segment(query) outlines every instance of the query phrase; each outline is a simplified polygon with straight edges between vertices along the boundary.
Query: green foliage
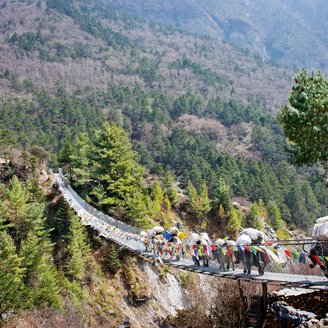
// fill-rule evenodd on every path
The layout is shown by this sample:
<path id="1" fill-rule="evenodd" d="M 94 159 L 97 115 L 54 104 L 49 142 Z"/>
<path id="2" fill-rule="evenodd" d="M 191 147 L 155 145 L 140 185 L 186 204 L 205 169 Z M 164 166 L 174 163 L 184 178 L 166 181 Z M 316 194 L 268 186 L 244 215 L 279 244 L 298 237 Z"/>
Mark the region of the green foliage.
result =
<path id="1" fill-rule="evenodd" d="M 184 59 L 178 59 L 174 62 L 169 63 L 169 69 L 187 69 L 187 68 L 191 69 L 193 73 L 201 78 L 205 84 L 205 85 L 212 86 L 219 86 L 223 89 L 227 86 L 227 82 L 226 79 L 210 69 L 202 66 L 185 57 L 182 58 Z"/>
<path id="2" fill-rule="evenodd" d="M 52 254 L 53 246 L 50 241 L 49 236 L 49 230 L 47 229 L 44 215 L 45 211 L 45 207 L 43 197 L 41 197 L 38 188 L 27 188 L 17 177 L 13 177 L 8 187 L 7 191 L 2 194 L 1 204 L 6 210 L 6 216 L 2 219 L 1 226 L 1 234 L 0 256 L 1 274 L 0 282 L 9 283 L 9 273 L 12 280 L 10 286 L 7 286 L 7 292 L 0 293 L 5 296 L 6 302 L 1 303 L 1 311 L 11 311 L 20 308 L 26 308 L 44 306 L 48 306 L 57 308 L 61 308 L 61 300 L 58 273 L 53 263 Z M 15 244 L 7 232 L 14 236 Z M 6 262 L 10 260 L 11 266 Z M 12 225 L 7 223 L 12 221 Z M 5 246 L 5 250 L 1 248 Z M 4 286 L 0 284 L 0 288 Z M 15 295 L 11 295 L 12 291 Z"/>
<path id="3" fill-rule="evenodd" d="M 255 203 L 251 205 L 250 210 L 246 217 L 246 226 L 261 230 L 263 229 L 263 225 L 262 221 L 263 217 L 261 217 L 260 212 L 260 208 L 258 204 L 256 203 Z"/>
<path id="4" fill-rule="evenodd" d="M 0 123 L 0 155 L 1 155 L 5 154 L 8 148 L 16 144 L 17 143 L 17 139 L 14 133 L 10 130 L 6 128 L 4 128 Z"/>
<path id="5" fill-rule="evenodd" d="M 66 1 L 60 0 L 47 0 L 47 9 L 55 9 L 60 12 L 64 14 L 73 18 L 76 24 L 80 26 L 82 30 L 90 34 L 96 38 L 102 39 L 108 46 L 115 48 L 120 48 L 131 47 L 132 45 L 131 41 L 127 37 L 122 34 L 118 32 L 113 31 L 110 27 L 104 26 L 101 22 L 90 15 L 84 14 L 76 7 L 74 7 L 72 3 Z"/>
<path id="6" fill-rule="evenodd" d="M 297 164 L 311 164 L 328 161 L 328 132 L 326 128 L 328 125 L 328 81 L 321 73 L 308 75 L 305 70 L 301 70 L 296 75 L 294 79 L 295 81 L 289 99 L 290 106 L 282 106 L 279 118 L 289 142 L 288 147 L 288 151 L 292 154 L 293 158 Z"/>
<path id="7" fill-rule="evenodd" d="M 100 205 L 108 212 L 113 212 L 118 205 L 122 206 L 125 202 L 131 206 L 134 195 L 141 197 L 140 188 L 142 184 L 142 168 L 137 162 L 136 153 L 132 150 L 132 146 L 127 134 L 124 131 L 124 130 L 116 125 L 111 125 L 106 122 L 101 130 L 96 130 L 91 151 L 92 170 L 90 175 L 92 179 L 97 180 L 103 186 L 107 196 L 102 200 Z"/>
<path id="8" fill-rule="evenodd" d="M 155 218 L 160 214 L 163 201 L 164 198 L 164 194 L 161 186 L 158 180 L 156 180 L 153 184 L 151 191 L 151 208 L 150 210 L 152 214 L 153 218 Z"/>
<path id="9" fill-rule="evenodd" d="M 59 309 L 62 307 L 61 300 L 60 291 L 59 276 L 50 254 L 46 253 L 42 255 L 42 256 L 37 268 L 35 275 L 37 277 L 37 281 L 33 283 L 33 288 L 31 291 L 32 296 L 33 304 L 38 307 L 42 307 L 47 306 Z"/>
<path id="10" fill-rule="evenodd" d="M 103 122 L 103 117 L 98 108 L 92 107 L 86 100 L 74 95 L 70 95 L 59 85 L 57 85 L 56 95 L 51 95 L 49 91 L 39 90 L 33 93 L 33 100 L 22 99 L 18 100 L 4 100 L 0 101 L 2 109 L 0 113 L 0 123 L 6 131 L 7 138 L 6 145 L 14 144 L 15 140 L 10 141 L 10 135 L 14 135 L 19 145 L 23 148 L 29 148 L 35 145 L 42 146 L 47 149 L 53 151 L 59 151 L 65 144 L 62 140 L 73 139 L 82 131 L 90 132 Z"/>
<path id="11" fill-rule="evenodd" d="M 189 290 L 193 290 L 193 287 L 194 289 L 197 282 L 196 277 L 196 276 L 194 272 L 183 272 L 182 270 L 179 276 L 179 277 L 184 288 L 188 289 Z"/>
<path id="12" fill-rule="evenodd" d="M 164 79 L 163 78 L 158 72 L 158 61 L 151 61 L 145 57 L 140 61 L 139 65 L 135 71 L 135 73 L 141 76 L 144 80 L 147 86 L 152 86 L 154 82 L 159 82 Z M 148 109 L 151 111 L 151 108 Z"/>
<path id="13" fill-rule="evenodd" d="M 19 35 L 15 32 L 11 37 L 8 42 L 10 45 L 14 45 L 18 47 L 20 49 L 26 52 L 31 52 L 39 49 L 43 47 L 46 43 L 46 39 L 41 35 L 40 31 L 36 32 L 29 32 Z"/>
<path id="14" fill-rule="evenodd" d="M 22 265 L 22 258 L 19 257 L 16 252 L 16 248 L 12 239 L 9 234 L 4 231 L 0 231 L 0 237 L 1 241 L 0 246 L 0 295 L 1 299 L 0 304 L 0 320 L 7 311 L 17 310 L 23 306 L 22 301 L 25 296 L 25 291 L 24 278 L 26 269 Z"/>
<path id="15" fill-rule="evenodd" d="M 268 215 L 268 220 L 271 226 L 276 230 L 283 227 L 283 222 L 280 211 L 276 203 L 276 202 L 271 200 L 267 205 Z"/>
<path id="16" fill-rule="evenodd" d="M 86 232 L 84 227 L 81 223 L 79 217 L 70 210 L 69 209 L 67 218 L 70 223 L 69 230 L 67 251 L 69 258 L 66 268 L 67 273 L 71 278 L 79 281 L 83 280 L 86 271 L 86 267 L 90 253 L 90 249 L 87 240 Z"/>
<path id="17" fill-rule="evenodd" d="M 230 215 L 228 221 L 228 227 L 232 232 L 237 233 L 241 227 L 242 222 L 241 218 L 238 213 L 236 209 L 233 207 L 232 206 L 230 213 Z"/>
<path id="18" fill-rule="evenodd" d="M 129 223 L 136 226 L 141 228 L 146 229 L 150 228 L 150 225 L 148 217 L 148 213 L 146 203 L 147 205 L 147 199 L 140 189 L 136 189 L 133 193 L 128 195 L 125 200 L 125 206 L 126 216 L 128 219 Z"/>
<path id="19" fill-rule="evenodd" d="M 72 168 L 71 170 L 72 176 L 72 180 L 74 181 L 74 185 L 86 185 L 90 179 L 90 147 L 91 147 L 88 135 L 82 132 L 77 137 L 71 150 L 67 149 L 70 153 L 68 155 L 68 159 Z"/>
<path id="20" fill-rule="evenodd" d="M 205 182 L 202 183 L 200 192 L 199 194 L 197 190 L 189 180 L 187 188 L 187 194 L 189 198 L 187 202 L 187 208 L 192 215 L 196 217 L 194 218 L 200 219 L 205 217 L 207 213 L 211 210 L 211 202 L 208 196 L 208 190 L 206 185 Z"/>
<path id="21" fill-rule="evenodd" d="M 215 194 L 215 199 L 214 201 L 217 209 L 218 208 L 222 205 L 224 210 L 226 213 L 230 211 L 232 203 L 231 202 L 231 194 L 229 186 L 228 186 L 222 178 L 220 178 L 216 187 Z"/>
<path id="22" fill-rule="evenodd" d="M 164 189 L 165 194 L 167 195 L 171 203 L 171 204 L 176 205 L 178 201 L 178 197 L 177 192 L 174 185 L 174 176 L 172 172 L 171 171 L 167 171 L 163 179 Z"/>
<path id="23" fill-rule="evenodd" d="M 116 249 L 114 245 L 112 245 L 109 250 L 108 259 L 108 267 L 111 273 L 115 275 L 122 266 L 119 256 L 119 254 Z"/>
<path id="24" fill-rule="evenodd" d="M 26 219 L 26 215 L 28 206 L 29 195 L 27 189 L 18 179 L 15 175 L 11 180 L 5 194 L 5 199 L 1 205 L 2 209 L 1 213 L 2 221 L 4 221 L 15 228 L 15 239 L 16 245 L 19 245 L 22 239 L 26 233 L 28 223 Z"/>

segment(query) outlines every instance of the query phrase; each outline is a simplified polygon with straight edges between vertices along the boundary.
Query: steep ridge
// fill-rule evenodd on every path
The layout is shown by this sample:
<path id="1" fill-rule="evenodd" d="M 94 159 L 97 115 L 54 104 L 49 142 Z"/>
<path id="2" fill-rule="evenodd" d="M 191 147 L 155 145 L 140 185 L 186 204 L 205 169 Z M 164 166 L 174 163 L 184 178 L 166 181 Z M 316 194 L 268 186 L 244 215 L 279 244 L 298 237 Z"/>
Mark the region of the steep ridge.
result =
<path id="1" fill-rule="evenodd" d="M 0 40 L 1 78 L 0 82 L 4 91 L 10 94 L 13 84 L 17 91 L 17 82 L 24 81 L 51 89 L 58 81 L 71 91 L 91 85 L 95 90 L 103 90 L 110 84 L 120 84 L 133 86 L 136 82 L 146 88 L 159 89 L 174 95 L 178 95 L 188 90 L 199 93 L 206 97 L 218 95 L 226 99 L 237 99 L 245 103 L 258 103 L 271 109 L 276 112 L 286 100 L 293 72 L 267 64 L 259 58 L 251 57 L 246 53 L 218 40 L 184 34 L 173 30 L 167 30 L 156 24 L 148 24 L 131 18 L 127 18 L 107 5 L 91 1 L 82 2 L 77 1 L 70 5 L 59 0 L 18 2 L 13 2 L 6 0 L 0 8 L 0 25 L 1 35 Z"/>
<path id="2" fill-rule="evenodd" d="M 197 1 L 191 0 L 179 1 L 178 5 L 176 1 L 159 2 L 150 0 L 144 1 L 132 1 L 126 0 L 116 1 L 106 0 L 121 9 L 153 21 L 171 25 L 192 32 L 207 35 L 228 41 L 285 65 L 291 66 L 327 69 L 327 33 L 323 33 L 327 28 L 326 18 L 327 12 L 327 7 L 325 2 L 321 0 L 309 1 L 296 1 L 292 0 L 284 1 L 278 1 L 260 0 L 256 1 L 234 0 L 230 2 L 206 0 Z"/>

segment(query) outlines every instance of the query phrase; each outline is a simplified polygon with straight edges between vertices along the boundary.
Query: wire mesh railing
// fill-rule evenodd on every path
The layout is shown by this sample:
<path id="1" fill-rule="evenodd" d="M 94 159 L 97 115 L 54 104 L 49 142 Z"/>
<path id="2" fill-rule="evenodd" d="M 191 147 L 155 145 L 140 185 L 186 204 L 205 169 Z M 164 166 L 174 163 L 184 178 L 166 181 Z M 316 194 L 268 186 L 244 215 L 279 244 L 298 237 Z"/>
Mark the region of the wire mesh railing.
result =
<path id="1" fill-rule="evenodd" d="M 95 217 L 104 222 L 125 232 L 128 232 L 134 234 L 140 234 L 141 230 L 140 228 L 133 226 L 127 224 L 118 220 L 114 219 L 113 217 L 109 216 L 98 210 L 89 204 L 77 194 L 67 182 L 65 182 L 67 178 L 63 175 L 63 173 L 61 169 L 59 169 L 59 176 L 61 180 L 61 183 L 66 187 L 69 192 L 74 198 L 75 201 L 84 209 Z"/>
<path id="2" fill-rule="evenodd" d="M 310 239 L 302 240 L 278 241 L 272 241 L 259 245 L 217 245 L 213 244 L 203 245 L 190 243 L 187 239 L 183 239 L 178 243 L 166 240 L 161 236 L 145 237 L 141 229 L 119 221 L 97 210 L 86 202 L 73 190 L 60 169 L 59 174 L 53 174 L 63 196 L 81 219 L 82 224 L 91 226 L 98 231 L 99 235 L 112 240 L 142 254 L 146 254 L 171 264 L 192 268 L 196 270 L 200 267 L 207 272 L 214 272 L 223 273 L 227 276 L 242 276 L 249 273 L 247 269 L 251 268 L 253 278 L 276 281 L 307 282 L 328 282 L 324 275 L 328 273 L 328 242 L 322 242 Z M 229 270 L 226 269 L 229 260 L 231 264 Z M 232 272 L 232 262 L 235 268 Z"/>

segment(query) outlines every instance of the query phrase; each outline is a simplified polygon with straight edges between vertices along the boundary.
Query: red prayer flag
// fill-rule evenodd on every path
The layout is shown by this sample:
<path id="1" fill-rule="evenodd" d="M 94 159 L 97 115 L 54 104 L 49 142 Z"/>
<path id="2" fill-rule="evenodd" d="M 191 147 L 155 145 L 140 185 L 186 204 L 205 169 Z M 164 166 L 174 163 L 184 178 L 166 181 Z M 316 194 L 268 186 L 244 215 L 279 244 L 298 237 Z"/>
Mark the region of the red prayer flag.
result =
<path id="1" fill-rule="evenodd" d="M 322 262 L 320 260 L 318 256 L 315 255 L 313 256 L 312 257 L 320 267 L 324 266 Z"/>
<path id="2" fill-rule="evenodd" d="M 231 257 L 233 256 L 231 255 L 233 255 L 229 246 L 228 245 L 226 249 L 227 249 L 228 256 Z"/>
<path id="3" fill-rule="evenodd" d="M 290 251 L 288 250 L 284 250 L 285 253 L 289 258 L 294 259 L 294 258 Z"/>

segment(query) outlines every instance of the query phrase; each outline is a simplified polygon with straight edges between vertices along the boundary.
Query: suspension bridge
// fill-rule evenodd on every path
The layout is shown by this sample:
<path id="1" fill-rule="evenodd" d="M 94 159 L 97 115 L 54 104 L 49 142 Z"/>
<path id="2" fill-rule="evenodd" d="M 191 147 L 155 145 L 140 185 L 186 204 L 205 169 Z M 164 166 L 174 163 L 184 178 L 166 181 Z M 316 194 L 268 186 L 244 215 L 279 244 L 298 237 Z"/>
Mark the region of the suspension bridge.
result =
<path id="1" fill-rule="evenodd" d="M 145 250 L 145 245 L 143 239 L 140 235 L 141 229 L 124 223 L 104 214 L 87 203 L 74 191 L 63 174 L 61 170 L 57 173 L 53 173 L 53 178 L 64 198 L 80 218 L 83 225 L 89 226 L 98 231 L 99 236 L 113 241 L 119 245 L 130 250 L 134 254 L 147 260 L 164 262 L 167 265 L 180 269 L 202 274 L 232 279 L 261 282 L 267 284 L 274 284 L 286 286 L 295 286 L 307 288 L 311 288 L 317 286 L 328 286 L 328 280 L 318 266 L 309 270 L 309 263 L 301 263 L 298 261 L 288 261 L 282 266 L 272 265 L 268 265 L 263 275 L 254 274 L 248 275 L 243 273 L 243 269 L 237 268 L 233 271 L 222 271 L 216 261 L 210 261 L 209 267 L 201 267 L 195 266 L 191 258 L 188 254 L 178 260 L 163 260 L 157 255 Z M 310 240 L 294 241 L 290 243 L 301 248 L 305 245 L 311 246 L 316 241 Z"/>

